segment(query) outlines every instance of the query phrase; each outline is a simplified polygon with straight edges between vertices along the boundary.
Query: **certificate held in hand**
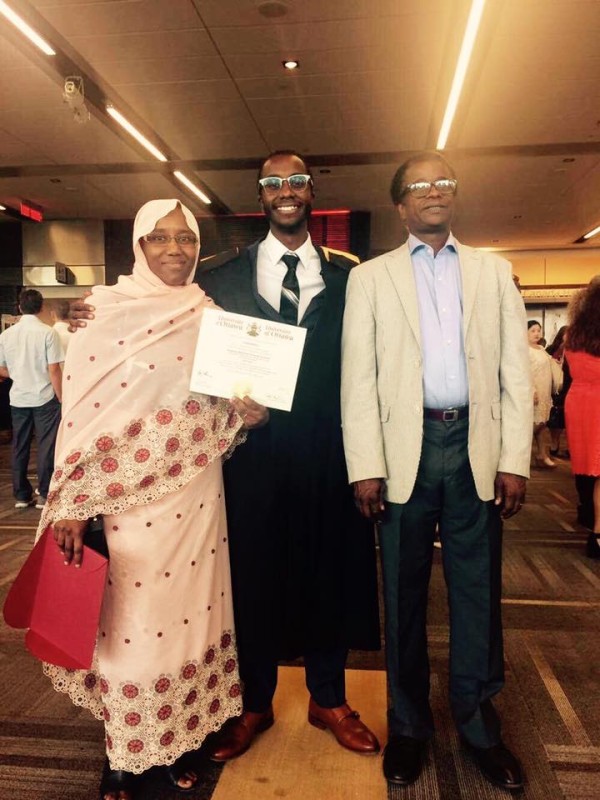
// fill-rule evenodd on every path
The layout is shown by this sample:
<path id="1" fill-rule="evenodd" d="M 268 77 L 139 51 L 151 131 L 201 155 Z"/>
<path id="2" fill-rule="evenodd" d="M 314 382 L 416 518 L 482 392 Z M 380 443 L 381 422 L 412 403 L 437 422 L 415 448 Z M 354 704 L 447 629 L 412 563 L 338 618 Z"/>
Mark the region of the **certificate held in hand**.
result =
<path id="1" fill-rule="evenodd" d="M 92 663 L 97 635 L 108 564 L 108 559 L 85 545 L 81 568 L 64 565 L 64 556 L 55 543 L 50 525 L 37 542 L 10 589 L 4 605 L 4 619 L 9 626 L 16 628 L 28 628 L 25 643 L 30 652 L 42 661 L 72 669 L 89 669 Z"/>
<path id="2" fill-rule="evenodd" d="M 296 326 L 228 312 L 217 309 L 205 309 L 202 316 L 190 384 L 190 391 L 226 398 L 250 396 L 256 402 L 271 408 L 287 411 L 291 410 L 307 330 Z"/>

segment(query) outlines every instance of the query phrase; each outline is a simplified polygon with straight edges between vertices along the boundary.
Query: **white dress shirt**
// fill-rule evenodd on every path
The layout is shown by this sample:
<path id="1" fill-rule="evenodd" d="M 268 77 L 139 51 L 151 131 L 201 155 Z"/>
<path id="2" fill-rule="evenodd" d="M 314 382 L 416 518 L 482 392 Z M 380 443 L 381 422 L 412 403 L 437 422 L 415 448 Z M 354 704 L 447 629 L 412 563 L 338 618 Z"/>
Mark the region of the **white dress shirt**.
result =
<path id="1" fill-rule="evenodd" d="M 32 314 L 24 314 L 18 322 L 5 330 L 0 336 L 0 366 L 6 367 L 13 382 L 10 392 L 10 405 L 17 407 L 38 407 L 52 400 L 55 394 L 49 375 L 48 365 L 65 361 L 58 333 L 49 326 L 41 322 L 37 316 Z"/>
<path id="2" fill-rule="evenodd" d="M 284 254 L 293 253 L 300 258 L 296 271 L 300 292 L 298 314 L 298 320 L 301 320 L 312 299 L 324 289 L 325 285 L 321 273 L 321 261 L 318 253 L 313 245 L 309 233 L 303 244 L 296 251 L 291 251 L 283 244 L 269 231 L 267 237 L 259 244 L 257 258 L 257 284 L 259 294 L 278 312 L 280 308 L 282 284 L 288 268 L 281 259 Z"/>

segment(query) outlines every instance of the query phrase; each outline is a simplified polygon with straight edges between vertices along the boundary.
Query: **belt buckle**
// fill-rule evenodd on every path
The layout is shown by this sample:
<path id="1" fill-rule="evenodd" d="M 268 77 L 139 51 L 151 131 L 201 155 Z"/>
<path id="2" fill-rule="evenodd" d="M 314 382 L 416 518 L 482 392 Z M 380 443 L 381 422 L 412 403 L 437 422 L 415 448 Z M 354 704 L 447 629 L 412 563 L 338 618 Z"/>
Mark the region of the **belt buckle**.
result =
<path id="1" fill-rule="evenodd" d="M 453 422 L 458 420 L 459 409 L 446 409 L 448 410 L 443 410 L 442 414 L 442 418 L 444 422 Z"/>

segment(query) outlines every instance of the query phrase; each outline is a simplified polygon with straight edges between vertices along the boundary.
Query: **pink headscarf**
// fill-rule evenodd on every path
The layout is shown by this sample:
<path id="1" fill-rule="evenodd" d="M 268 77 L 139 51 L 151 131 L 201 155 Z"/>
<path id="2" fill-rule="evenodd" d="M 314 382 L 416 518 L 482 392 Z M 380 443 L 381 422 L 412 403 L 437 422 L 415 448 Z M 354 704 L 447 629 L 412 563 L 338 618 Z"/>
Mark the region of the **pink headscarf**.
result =
<path id="1" fill-rule="evenodd" d="M 214 304 L 193 281 L 198 254 L 184 286 L 168 286 L 150 270 L 138 240 L 154 229 L 158 221 L 180 204 L 190 229 L 199 237 L 198 224 L 189 210 L 175 200 L 155 200 L 144 205 L 135 218 L 133 240 L 135 263 L 131 275 L 121 276 L 115 286 L 96 286 L 89 301 L 95 308 L 95 320 L 74 335 L 69 348 L 63 375 L 63 417 L 57 440 L 55 470 L 40 530 L 52 519 L 67 518 L 85 519 L 98 514 L 119 513 L 134 505 L 147 503 L 181 487 L 232 446 L 242 422 L 238 415 L 230 412 L 226 401 L 190 393 L 189 382 L 202 310 Z"/>

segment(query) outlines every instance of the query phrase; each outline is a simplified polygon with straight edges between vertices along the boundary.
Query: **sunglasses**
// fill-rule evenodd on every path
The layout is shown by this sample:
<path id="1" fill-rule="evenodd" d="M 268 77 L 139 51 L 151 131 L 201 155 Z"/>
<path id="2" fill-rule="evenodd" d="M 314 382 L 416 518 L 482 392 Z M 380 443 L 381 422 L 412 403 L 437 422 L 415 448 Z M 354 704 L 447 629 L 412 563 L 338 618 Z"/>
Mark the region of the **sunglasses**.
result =
<path id="1" fill-rule="evenodd" d="M 303 174 L 295 174 L 286 178 L 282 178 L 277 176 L 271 176 L 259 179 L 258 182 L 259 186 L 267 192 L 275 193 L 280 191 L 284 182 L 287 182 L 289 188 L 293 191 L 301 191 L 306 189 L 307 185 L 312 183 L 312 179 L 309 175 Z"/>
<path id="2" fill-rule="evenodd" d="M 455 193 L 457 186 L 457 180 L 453 179 L 440 179 L 432 182 L 424 181 L 420 181 L 409 184 L 405 187 L 402 193 L 403 195 L 407 193 L 411 194 L 414 198 L 423 198 L 427 196 L 433 186 L 441 195 L 449 195 Z"/>

